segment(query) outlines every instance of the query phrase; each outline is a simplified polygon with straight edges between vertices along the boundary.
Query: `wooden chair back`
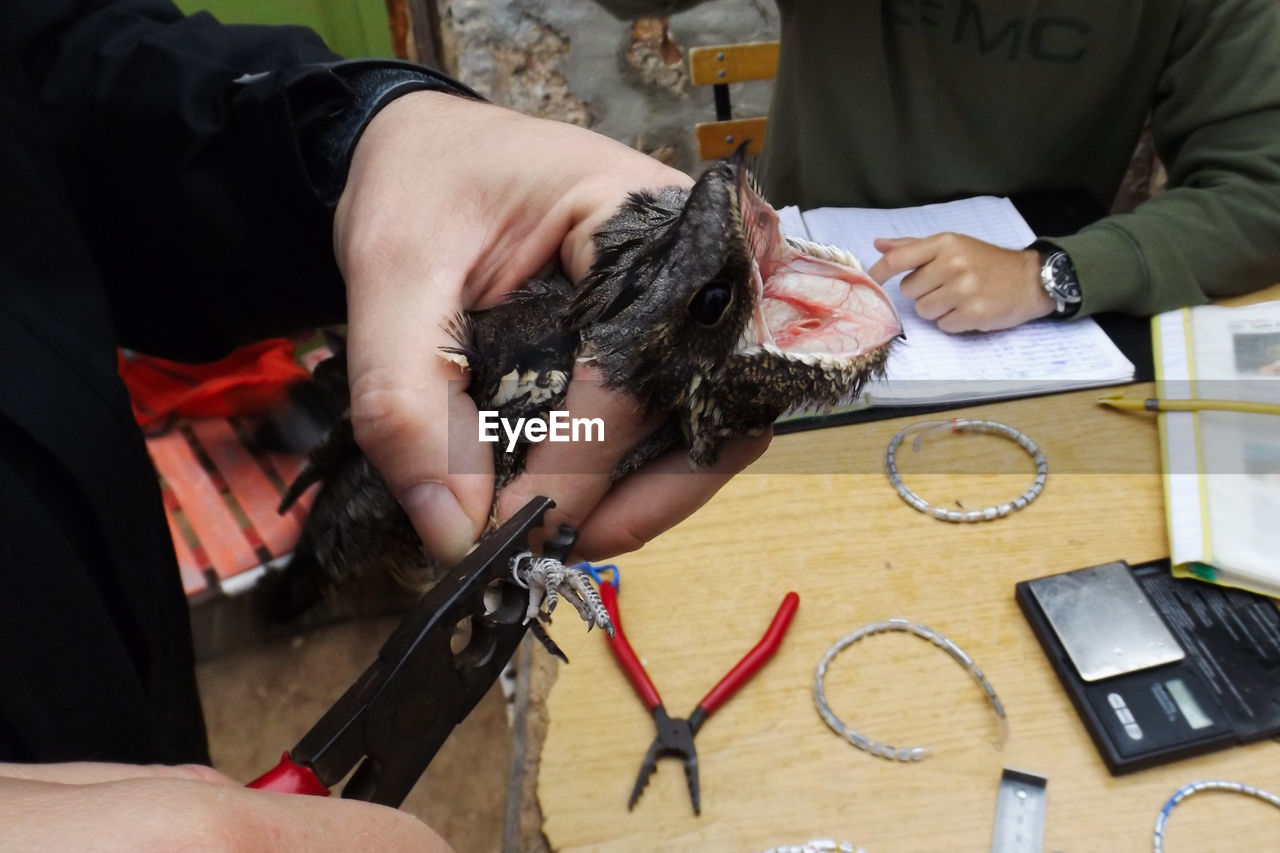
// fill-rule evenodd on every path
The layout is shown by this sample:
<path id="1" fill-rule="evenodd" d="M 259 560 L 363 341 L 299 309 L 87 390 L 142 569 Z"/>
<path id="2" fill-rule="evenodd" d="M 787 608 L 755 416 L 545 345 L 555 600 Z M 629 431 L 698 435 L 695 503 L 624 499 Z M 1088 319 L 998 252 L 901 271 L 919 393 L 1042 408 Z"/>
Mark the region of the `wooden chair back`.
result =
<path id="1" fill-rule="evenodd" d="M 695 125 L 695 136 L 699 158 L 703 160 L 719 159 L 731 155 L 743 141 L 749 140 L 748 153 L 758 153 L 762 146 L 767 123 L 766 116 L 733 119 L 729 85 L 733 83 L 774 79 L 780 44 L 776 41 L 696 47 L 689 50 L 690 76 L 693 85 L 712 85 L 715 100 L 716 120 Z"/>

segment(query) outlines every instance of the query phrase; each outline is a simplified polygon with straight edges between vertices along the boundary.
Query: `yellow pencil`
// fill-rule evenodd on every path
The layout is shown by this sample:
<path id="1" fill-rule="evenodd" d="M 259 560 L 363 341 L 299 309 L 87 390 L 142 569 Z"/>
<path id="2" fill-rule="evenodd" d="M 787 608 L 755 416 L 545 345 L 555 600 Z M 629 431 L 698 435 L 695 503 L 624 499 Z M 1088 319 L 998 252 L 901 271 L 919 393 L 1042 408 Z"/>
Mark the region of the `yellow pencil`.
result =
<path id="1" fill-rule="evenodd" d="M 1145 410 L 1154 412 L 1169 411 L 1199 411 L 1208 410 L 1231 411 L 1258 414 L 1280 415 L 1280 404 L 1246 401 L 1203 399 L 1169 400 L 1150 398 L 1143 399 L 1126 397 L 1121 394 L 1098 397 L 1097 402 L 1119 409 L 1129 411 Z"/>

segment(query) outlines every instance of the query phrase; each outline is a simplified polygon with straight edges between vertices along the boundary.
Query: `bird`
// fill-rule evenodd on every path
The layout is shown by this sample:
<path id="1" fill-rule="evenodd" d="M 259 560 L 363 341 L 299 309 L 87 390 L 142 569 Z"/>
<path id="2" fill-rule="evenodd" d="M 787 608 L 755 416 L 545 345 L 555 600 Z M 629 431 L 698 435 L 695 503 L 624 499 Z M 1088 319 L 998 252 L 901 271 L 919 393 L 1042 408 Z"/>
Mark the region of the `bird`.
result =
<path id="1" fill-rule="evenodd" d="M 713 464 L 724 442 L 737 435 L 760 435 L 786 410 L 827 408 L 853 398 L 866 382 L 880 375 L 903 326 L 891 300 L 847 251 L 782 234 L 778 213 L 765 201 L 741 153 L 708 166 L 690 188 L 666 187 L 633 193 L 593 235 L 597 258 L 577 286 L 558 270 L 532 279 L 492 308 L 461 313 L 448 325 L 455 344 L 439 354 L 465 369 L 469 394 L 479 411 L 496 411 L 501 419 L 544 418 L 561 409 L 576 364 L 590 369 L 606 387 L 630 394 L 662 424 L 619 462 L 610 475 L 619 480 L 673 446 L 685 446 L 692 469 Z M 272 610 L 279 619 L 297 615 L 351 577 L 383 570 L 410 589 L 425 590 L 444 573 L 427 552 L 386 483 L 357 446 L 349 417 L 343 417 L 311 455 L 302 473 L 284 494 L 282 512 L 316 481 L 322 482 L 292 557 L 273 596 Z M 590 626 L 594 614 L 581 606 L 584 579 L 558 573 L 530 599 L 553 607 L 557 591 L 573 602 Z M 494 444 L 495 495 L 523 469 L 529 444 L 521 440 L 509 451 L 501 441 Z"/>

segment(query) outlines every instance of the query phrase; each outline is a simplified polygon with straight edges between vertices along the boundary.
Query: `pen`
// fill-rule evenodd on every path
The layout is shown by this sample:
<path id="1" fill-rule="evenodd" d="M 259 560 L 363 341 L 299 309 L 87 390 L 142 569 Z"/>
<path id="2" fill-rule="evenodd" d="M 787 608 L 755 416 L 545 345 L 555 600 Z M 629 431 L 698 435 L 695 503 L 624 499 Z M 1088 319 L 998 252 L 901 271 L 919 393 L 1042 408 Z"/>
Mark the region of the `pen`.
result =
<path id="1" fill-rule="evenodd" d="M 1200 411 L 1207 410 L 1230 411 L 1258 414 L 1280 415 L 1280 404 L 1247 401 L 1202 399 L 1169 400 L 1153 398 L 1129 398 L 1119 394 L 1098 397 L 1097 402 L 1119 409 L 1129 411 L 1145 410 L 1154 412 L 1171 411 Z"/>

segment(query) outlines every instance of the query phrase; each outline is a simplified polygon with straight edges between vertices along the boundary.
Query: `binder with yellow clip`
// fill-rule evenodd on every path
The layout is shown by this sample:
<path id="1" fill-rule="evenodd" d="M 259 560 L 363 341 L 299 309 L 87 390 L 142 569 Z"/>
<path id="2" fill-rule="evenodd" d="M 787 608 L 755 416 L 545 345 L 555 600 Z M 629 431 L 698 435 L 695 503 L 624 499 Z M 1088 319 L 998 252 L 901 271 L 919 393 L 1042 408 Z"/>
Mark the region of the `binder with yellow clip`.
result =
<path id="1" fill-rule="evenodd" d="M 1167 312 L 1151 319 L 1158 399 L 1143 400 L 1111 396 L 1098 401 L 1119 408 L 1157 412 L 1173 573 L 1280 597 L 1280 300 L 1239 307 L 1200 306 Z"/>

